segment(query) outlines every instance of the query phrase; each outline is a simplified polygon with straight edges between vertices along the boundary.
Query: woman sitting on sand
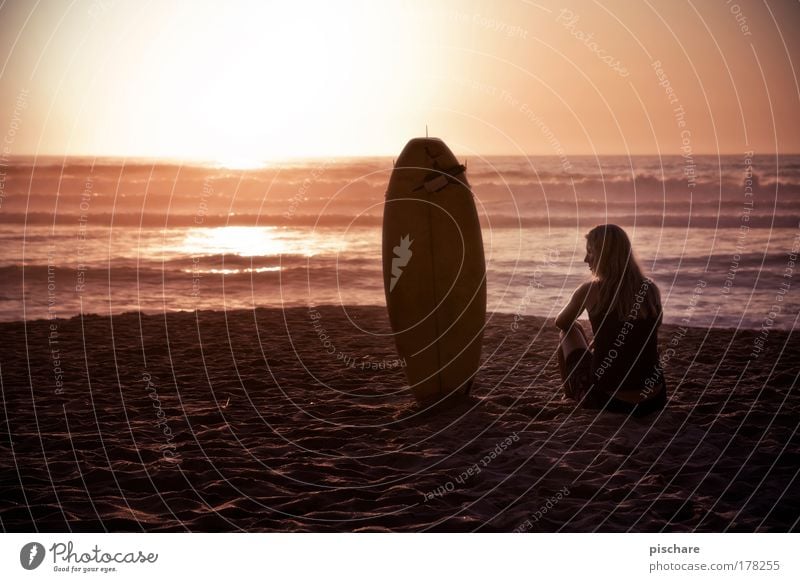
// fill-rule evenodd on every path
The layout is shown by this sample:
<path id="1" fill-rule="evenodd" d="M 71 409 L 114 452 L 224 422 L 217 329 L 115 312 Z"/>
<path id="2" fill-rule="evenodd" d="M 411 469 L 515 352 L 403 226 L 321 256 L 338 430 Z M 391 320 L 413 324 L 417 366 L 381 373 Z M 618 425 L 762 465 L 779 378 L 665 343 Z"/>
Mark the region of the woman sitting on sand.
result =
<path id="1" fill-rule="evenodd" d="M 633 255 L 630 241 L 623 229 L 614 224 L 595 226 L 586 236 L 586 262 L 594 276 L 593 280 L 580 286 L 556 319 L 556 326 L 562 330 L 558 356 L 560 369 L 566 394 L 588 408 L 602 409 L 641 416 L 662 409 L 666 403 L 666 388 L 657 350 L 657 333 L 663 317 L 659 290 L 653 281 L 645 277 Z M 583 328 L 576 320 L 585 308 L 588 312 L 594 336 L 593 351 L 588 344 Z"/>

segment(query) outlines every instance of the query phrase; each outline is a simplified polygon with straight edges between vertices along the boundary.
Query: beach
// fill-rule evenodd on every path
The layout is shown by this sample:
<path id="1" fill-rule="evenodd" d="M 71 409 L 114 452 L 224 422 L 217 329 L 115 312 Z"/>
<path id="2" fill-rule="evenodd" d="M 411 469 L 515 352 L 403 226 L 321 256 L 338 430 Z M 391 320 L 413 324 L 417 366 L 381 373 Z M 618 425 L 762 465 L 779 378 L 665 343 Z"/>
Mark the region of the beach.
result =
<path id="1" fill-rule="evenodd" d="M 800 437 L 797 433 L 800 403 L 796 387 L 800 346 L 793 336 L 796 322 L 784 321 L 791 330 L 662 326 L 659 339 L 670 399 L 665 411 L 640 419 L 578 409 L 562 396 L 555 355 L 559 335 L 551 320 L 526 314 L 489 313 L 480 369 L 470 401 L 440 414 L 418 410 L 404 382 L 404 362 L 396 355 L 385 307 L 305 307 L 76 317 L 0 323 L 0 374 L 5 415 L 1 420 L 0 524 L 5 531 L 76 532 L 168 531 L 329 532 L 374 531 L 588 532 L 797 531 L 800 518 Z"/>

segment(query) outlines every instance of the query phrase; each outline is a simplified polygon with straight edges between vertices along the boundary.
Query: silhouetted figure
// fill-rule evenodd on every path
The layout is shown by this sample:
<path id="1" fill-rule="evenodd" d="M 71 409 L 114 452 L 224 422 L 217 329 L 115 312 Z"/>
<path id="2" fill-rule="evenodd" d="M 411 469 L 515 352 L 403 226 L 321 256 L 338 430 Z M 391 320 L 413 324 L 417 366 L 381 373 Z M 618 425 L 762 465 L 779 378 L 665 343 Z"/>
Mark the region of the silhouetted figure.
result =
<path id="1" fill-rule="evenodd" d="M 645 277 L 633 254 L 630 241 L 623 229 L 614 224 L 595 226 L 586 236 L 586 262 L 594 276 L 593 280 L 579 286 L 556 320 L 556 324 L 562 331 L 558 354 L 559 364 L 566 394 L 586 408 L 602 409 L 641 416 L 663 408 L 666 403 L 666 386 L 657 351 L 657 334 L 663 316 L 659 290 L 653 281 Z M 576 320 L 585 308 L 588 312 L 594 336 L 593 345 L 589 347 L 584 330 Z"/>

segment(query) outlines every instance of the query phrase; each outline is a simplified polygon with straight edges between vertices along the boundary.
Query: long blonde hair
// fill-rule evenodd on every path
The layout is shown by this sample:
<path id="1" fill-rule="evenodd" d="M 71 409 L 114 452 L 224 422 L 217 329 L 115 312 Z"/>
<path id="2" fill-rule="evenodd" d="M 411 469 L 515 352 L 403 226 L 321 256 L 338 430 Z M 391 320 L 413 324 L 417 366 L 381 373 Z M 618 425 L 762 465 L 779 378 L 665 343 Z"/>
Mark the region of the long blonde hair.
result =
<path id="1" fill-rule="evenodd" d="M 660 293 L 654 282 L 645 276 L 633 253 L 630 239 L 622 228 L 613 224 L 604 224 L 592 228 L 586 236 L 587 242 L 596 258 L 595 278 L 598 284 L 598 299 L 597 308 L 604 314 L 612 315 L 621 320 L 645 317 L 660 317 L 661 313 Z"/>

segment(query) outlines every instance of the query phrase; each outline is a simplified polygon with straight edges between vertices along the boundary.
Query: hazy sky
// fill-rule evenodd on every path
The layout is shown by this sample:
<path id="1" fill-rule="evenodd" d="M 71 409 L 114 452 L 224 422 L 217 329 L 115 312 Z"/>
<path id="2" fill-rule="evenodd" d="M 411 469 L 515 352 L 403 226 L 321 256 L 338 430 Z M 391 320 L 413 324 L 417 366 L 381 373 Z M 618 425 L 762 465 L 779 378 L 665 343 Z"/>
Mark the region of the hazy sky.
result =
<path id="1" fill-rule="evenodd" d="M 154 2 L 98 0 L 32 2 L 5 1 L 0 8 L 0 133 L 4 133 L 5 154 L 102 155 L 215 159 L 235 163 L 295 156 L 396 155 L 409 138 L 424 134 L 426 125 L 461 154 L 672 154 L 691 153 L 800 152 L 800 94 L 795 67 L 800 66 L 800 4 L 795 0 L 761 2 L 745 0 L 548 1 L 278 2 Z"/>

